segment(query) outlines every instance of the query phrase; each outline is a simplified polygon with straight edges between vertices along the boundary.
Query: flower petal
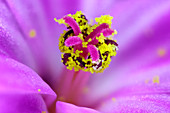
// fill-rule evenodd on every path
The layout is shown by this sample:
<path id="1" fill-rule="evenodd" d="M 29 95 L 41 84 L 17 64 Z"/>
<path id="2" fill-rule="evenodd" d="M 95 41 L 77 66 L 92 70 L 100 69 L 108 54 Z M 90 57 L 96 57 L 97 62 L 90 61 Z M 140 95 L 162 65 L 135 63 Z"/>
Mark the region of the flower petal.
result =
<path id="1" fill-rule="evenodd" d="M 26 41 L 25 40 L 24 36 L 20 28 L 15 19 L 15 18 L 8 7 L 8 4 L 7 6 L 6 2 L 1 0 L 0 3 L 0 8 L 1 6 L 0 13 L 0 54 L 2 54 L 4 55 L 12 58 L 28 65 L 32 67 L 34 67 L 34 62 L 29 48 Z"/>
<path id="2" fill-rule="evenodd" d="M 56 109 L 57 113 L 71 113 L 69 112 L 76 113 L 99 113 L 99 112 L 93 109 L 88 108 L 84 107 L 80 107 L 67 103 L 59 101 L 56 103 Z"/>
<path id="3" fill-rule="evenodd" d="M 37 75 L 39 74 L 37 74 L 29 68 L 22 64 L 12 59 L 2 56 L 0 56 L 0 74 L 1 72 L 0 81 L 0 93 L 10 94 L 39 94 L 46 95 L 46 98 L 49 98 L 48 103 L 49 104 L 50 104 L 55 100 L 56 96 L 56 95 L 52 89 Z"/>
<path id="4" fill-rule="evenodd" d="M 169 74 L 170 74 L 169 70 L 170 66 L 170 61 L 169 63 L 165 63 L 160 66 L 156 66 L 151 68 L 145 67 L 145 69 L 142 69 L 136 73 L 130 73 L 126 79 L 120 79 L 121 83 L 123 83 L 122 86 L 118 82 L 114 82 L 120 87 L 116 90 L 115 90 L 111 93 L 106 95 L 97 102 L 95 103 L 104 103 L 108 101 L 108 100 L 112 100 L 113 97 L 114 101 L 120 98 L 125 98 L 126 101 L 126 97 L 130 98 L 132 96 L 139 96 L 139 98 L 142 98 L 142 96 L 149 95 L 157 96 L 166 95 L 166 97 L 170 98 L 170 94 L 169 96 L 170 90 L 170 78 Z M 126 85 L 126 86 L 123 85 L 127 84 Z M 112 85 L 114 85 L 113 83 Z"/>
<path id="5" fill-rule="evenodd" d="M 41 113 L 45 112 L 43 113 L 48 113 L 46 106 L 43 99 L 41 95 L 37 94 L 19 94 L 17 95 L 13 94 L 15 95 L 7 94 L 0 94 L 0 112 L 3 113 Z"/>
<path id="6" fill-rule="evenodd" d="M 170 95 L 168 94 L 145 94 L 141 95 L 135 95 L 123 97 L 115 98 L 111 98 L 102 104 L 99 109 L 102 113 L 116 113 L 120 112 L 133 113 L 131 112 L 139 113 L 143 112 L 148 113 L 157 113 L 155 112 L 164 113 L 169 113 L 170 111 L 169 107 L 170 105 Z"/>
<path id="7" fill-rule="evenodd" d="M 12 0 L 6 0 L 6 4 L 12 13 L 14 17 L 10 20 L 15 20 L 19 27 L 29 47 L 30 48 L 33 55 L 35 66 L 32 68 L 46 81 L 47 81 L 50 86 L 56 85 L 56 78 L 61 74 L 58 74 L 62 69 L 63 64 L 59 61 L 61 61 L 61 55 L 57 53 L 59 53 L 58 44 L 59 32 L 58 30 L 62 28 L 56 28 L 57 24 L 55 23 L 54 18 L 57 13 L 55 13 L 57 9 L 52 9 L 51 11 L 48 10 L 52 8 L 49 8 L 47 11 L 48 11 L 50 12 L 46 12 L 46 9 L 48 2 L 52 3 L 49 1 L 36 1 L 26 0 L 24 1 L 20 0 L 16 0 L 10 1 Z M 49 7 L 53 6 L 51 3 Z M 22 58 L 25 59 L 24 55 Z M 12 34 L 10 34 L 14 36 L 16 35 Z M 56 4 L 55 3 L 55 8 L 56 8 Z M 55 15 L 51 15 L 51 14 L 55 14 Z"/>
<path id="8" fill-rule="evenodd" d="M 135 12 L 135 8 L 142 12 L 139 17 L 141 18 L 146 17 L 147 19 L 148 15 L 152 15 L 152 19 L 150 16 L 150 21 L 144 20 L 135 19 L 130 21 L 131 22 L 136 21 L 140 23 L 143 22 L 142 27 L 140 25 L 140 27 L 136 24 L 139 31 L 135 32 L 134 36 L 130 35 L 125 32 L 120 34 L 124 35 L 118 37 L 121 38 L 120 44 L 120 48 L 117 56 L 113 59 L 111 64 L 108 69 L 104 72 L 104 75 L 100 76 L 100 75 L 92 77 L 88 87 L 90 93 L 86 93 L 86 98 L 82 98 L 87 102 L 83 102 L 88 104 L 89 101 L 93 103 L 94 102 L 98 103 L 97 99 L 104 98 L 111 93 L 117 90 L 119 90 L 119 88 L 126 87 L 128 83 L 127 79 L 131 79 L 135 85 L 136 80 L 139 79 L 144 80 L 138 76 L 137 77 L 134 73 L 143 69 L 146 67 L 149 69 L 151 69 L 156 66 L 158 66 L 162 64 L 169 65 L 165 62 L 169 62 L 170 52 L 169 44 L 170 42 L 170 32 L 167 30 L 170 29 L 170 23 L 169 21 L 170 17 L 169 12 L 169 8 L 168 3 L 170 6 L 169 2 L 164 2 L 161 3 L 161 4 L 153 2 L 158 5 L 150 5 L 150 4 L 146 2 L 144 6 L 147 6 L 145 10 L 140 7 L 134 7 L 134 9 L 132 13 L 136 13 L 129 17 L 130 20 L 138 12 Z M 145 28 L 147 27 L 152 28 L 151 30 L 151 34 L 145 34 L 147 33 L 142 31 L 147 29 Z M 149 75 L 145 73 L 146 74 L 142 76 L 147 78 L 152 78 L 157 73 Z M 125 37 L 133 38 L 133 41 L 132 39 L 124 42 Z M 132 27 L 130 32 L 129 30 L 129 34 L 130 33 L 136 29 L 131 26 Z M 129 21 L 125 21 L 129 26 L 126 28 L 130 29 Z M 148 11 L 152 12 L 153 11 L 158 13 L 151 14 L 153 13 L 148 13 Z M 122 26 L 122 33 L 124 28 Z M 166 84 L 168 82 L 162 81 Z M 146 26 L 143 26 L 144 22 Z M 166 88 L 165 87 L 164 92 Z M 150 22 L 153 21 L 155 22 Z M 130 41 L 132 42 L 127 42 Z"/>

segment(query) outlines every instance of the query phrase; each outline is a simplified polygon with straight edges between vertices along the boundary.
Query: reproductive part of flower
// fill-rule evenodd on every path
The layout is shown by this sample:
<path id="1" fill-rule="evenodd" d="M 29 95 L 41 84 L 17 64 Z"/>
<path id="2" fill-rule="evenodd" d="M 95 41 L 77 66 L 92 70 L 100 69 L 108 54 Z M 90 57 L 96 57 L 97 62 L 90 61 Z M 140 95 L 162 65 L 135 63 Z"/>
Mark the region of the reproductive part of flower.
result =
<path id="1" fill-rule="evenodd" d="M 92 73 L 97 72 L 95 73 L 102 72 L 103 72 L 104 69 L 108 67 L 111 61 L 111 57 L 116 55 L 116 52 L 118 44 L 117 45 L 116 41 L 111 38 L 116 34 L 117 34 L 116 30 L 111 29 L 112 19 L 114 18 L 109 15 L 102 15 L 101 17 L 95 18 L 96 24 L 92 25 L 88 23 L 88 21 L 85 16 L 81 11 L 77 11 L 77 13 L 72 15 L 70 14 L 67 15 L 62 18 L 57 20 L 56 17 L 54 20 L 60 24 L 65 24 L 68 30 L 64 31 L 63 35 L 62 33 L 59 39 L 59 48 L 62 53 L 62 63 L 68 67 L 66 68 L 71 70 L 74 68 L 75 71 L 83 70 L 84 71 L 88 71 Z"/>

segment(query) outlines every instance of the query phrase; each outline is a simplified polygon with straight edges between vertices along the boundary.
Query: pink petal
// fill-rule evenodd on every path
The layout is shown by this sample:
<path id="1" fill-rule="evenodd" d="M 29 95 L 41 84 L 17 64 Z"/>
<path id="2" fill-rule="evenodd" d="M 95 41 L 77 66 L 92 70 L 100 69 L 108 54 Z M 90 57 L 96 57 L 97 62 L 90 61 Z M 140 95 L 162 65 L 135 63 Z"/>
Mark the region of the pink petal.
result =
<path id="1" fill-rule="evenodd" d="M 79 37 L 75 36 L 72 36 L 68 37 L 65 41 L 65 45 L 68 47 L 80 44 L 82 43 L 82 41 Z"/>
<path id="2" fill-rule="evenodd" d="M 134 95 L 122 97 L 119 97 L 115 99 L 113 98 L 108 99 L 106 102 L 103 102 L 103 106 L 102 104 L 99 109 L 102 113 L 124 113 L 122 112 L 131 113 L 158 113 L 156 112 L 163 113 L 169 113 L 170 111 L 169 107 L 170 105 L 170 98 L 169 94 L 143 94 L 141 95 Z"/>
<path id="3" fill-rule="evenodd" d="M 99 58 L 99 53 L 97 49 L 94 45 L 88 45 L 88 47 L 87 47 L 89 52 L 92 59 L 92 61 L 97 61 Z"/>
<path id="4" fill-rule="evenodd" d="M 81 33 L 81 31 L 78 24 L 73 18 L 68 16 L 64 16 L 63 18 L 68 25 L 69 23 L 69 27 L 70 25 L 73 30 L 75 35 L 79 35 L 77 34 Z"/>
<path id="5" fill-rule="evenodd" d="M 19 26 L 16 21 L 14 16 L 11 11 L 8 7 L 5 1 L 0 1 L 0 8 L 1 6 L 0 15 L 0 54 L 2 54 L 6 56 L 10 57 L 16 60 L 26 64 L 32 67 L 34 67 L 34 61 L 31 54 L 30 49 L 26 42 L 23 34 Z"/>
<path id="6" fill-rule="evenodd" d="M 1 72 L 0 81 L 0 94 L 7 94 L 11 95 L 16 94 L 39 94 L 46 95 L 45 97 L 47 101 L 47 105 L 49 105 L 55 100 L 56 96 L 56 95 L 52 89 L 40 78 L 38 74 L 37 74 L 32 70 L 26 66 L 16 61 L 6 57 L 2 56 L 0 56 L 0 74 Z"/>
<path id="7" fill-rule="evenodd" d="M 0 97 L 0 113 L 44 113 L 42 112 L 48 113 L 48 111 L 46 107 L 46 105 L 41 95 L 37 94 L 2 94 L 1 92 Z"/>
<path id="8" fill-rule="evenodd" d="M 56 53 L 59 53 L 58 44 L 58 39 L 60 35 L 60 33 L 64 31 L 62 30 L 59 33 L 59 29 L 65 28 L 58 28 L 54 21 L 53 20 L 58 14 L 56 8 L 56 4 L 52 9 L 51 5 L 48 7 L 52 10 L 46 13 L 46 11 L 43 5 L 45 3 L 47 3 L 46 6 L 48 5 L 47 1 L 42 2 L 43 1 L 35 1 L 33 2 L 30 0 L 21 1 L 23 0 L 16 0 L 12 1 L 10 0 L 6 0 L 6 4 L 12 13 L 13 16 L 10 19 L 10 23 L 14 22 L 19 26 L 18 30 L 19 29 L 24 37 L 24 39 L 27 43 L 28 47 L 30 48 L 34 58 L 32 62 L 31 61 L 26 59 L 27 57 L 31 57 L 30 56 L 29 52 L 26 56 L 21 54 L 27 52 L 27 51 L 28 50 L 21 46 L 20 48 L 15 50 L 19 50 L 23 48 L 24 52 L 20 51 L 20 57 L 28 62 L 24 62 L 25 64 L 30 66 L 34 68 L 39 75 L 45 80 L 50 81 L 49 83 L 52 87 L 53 83 L 56 83 L 56 78 L 60 75 L 55 73 L 61 72 L 63 64 L 60 62 L 56 62 L 61 60 L 61 55 Z M 30 34 L 31 30 L 33 30 L 37 33 L 34 37 L 30 37 L 29 32 Z M 15 31 L 11 33 L 11 36 L 13 36 L 13 39 L 17 39 L 20 36 L 16 35 L 15 36 Z M 22 44 L 26 45 L 23 43 L 16 42 L 20 44 L 17 45 L 22 45 Z M 2 11 L 2 14 L 8 14 L 8 12 L 4 13 Z M 29 63 L 33 63 L 34 64 L 29 65 Z M 53 13 L 55 13 L 55 15 L 51 15 Z M 16 26 L 12 24 L 10 25 L 12 25 L 16 27 Z M 16 28 L 11 29 L 16 30 Z M 6 17 L 5 15 L 2 17 Z M 58 9 L 58 4 L 57 7 Z M 0 10 L 3 11 L 5 10 Z M 14 44 L 16 43 L 11 43 Z M 14 46 L 13 49 L 15 48 Z"/>
<path id="9" fill-rule="evenodd" d="M 56 103 L 56 109 L 57 113 L 100 113 L 98 111 L 88 108 L 84 107 L 80 107 L 67 103 L 59 101 Z"/>

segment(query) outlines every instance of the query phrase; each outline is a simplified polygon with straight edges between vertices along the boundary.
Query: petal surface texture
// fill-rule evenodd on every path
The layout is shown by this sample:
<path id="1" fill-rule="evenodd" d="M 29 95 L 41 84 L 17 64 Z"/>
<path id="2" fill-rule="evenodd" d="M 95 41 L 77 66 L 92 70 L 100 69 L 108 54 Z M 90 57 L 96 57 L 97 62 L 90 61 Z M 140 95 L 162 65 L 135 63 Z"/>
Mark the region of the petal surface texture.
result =
<path id="1" fill-rule="evenodd" d="M 12 59 L 2 56 L 0 56 L 0 74 L 1 72 L 0 81 L 0 99 L 2 100 L 0 103 L 0 107 L 1 107 L 0 111 L 4 112 L 5 113 L 10 113 L 11 110 L 16 111 L 16 113 L 18 113 L 22 111 L 26 113 L 27 111 L 31 113 L 32 112 L 35 110 L 35 113 L 36 113 L 40 112 L 40 110 L 46 110 L 46 107 L 54 102 L 56 95 L 53 91 L 39 76 L 39 75 L 26 66 Z M 44 96 L 44 99 L 48 101 L 45 101 L 43 100 L 42 96 Z M 31 107 L 32 107 L 32 109 L 28 108 Z M 10 106 L 7 106 L 9 105 L 10 102 Z M 7 107 L 2 107 L 5 106 Z M 11 108 L 10 110 L 9 107 Z M 35 103 L 35 107 L 34 105 Z"/>
<path id="2" fill-rule="evenodd" d="M 26 64 L 32 67 L 36 66 L 35 65 L 30 49 L 28 46 L 23 34 L 16 20 L 15 21 L 15 17 L 11 12 L 11 11 L 6 3 L 6 2 L 1 0 L 0 3 L 0 54 L 2 54 L 6 56 L 10 57 L 16 60 Z"/>

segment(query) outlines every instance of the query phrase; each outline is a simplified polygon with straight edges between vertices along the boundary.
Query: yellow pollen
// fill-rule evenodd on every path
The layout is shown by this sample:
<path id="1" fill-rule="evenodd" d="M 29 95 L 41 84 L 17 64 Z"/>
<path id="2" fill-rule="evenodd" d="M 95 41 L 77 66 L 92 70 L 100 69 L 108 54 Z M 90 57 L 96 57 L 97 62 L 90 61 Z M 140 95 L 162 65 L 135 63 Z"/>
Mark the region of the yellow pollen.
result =
<path id="1" fill-rule="evenodd" d="M 33 28 L 31 31 L 30 29 L 29 35 L 32 39 L 33 38 L 36 36 L 36 32 Z"/>
<path id="2" fill-rule="evenodd" d="M 166 52 L 167 51 L 163 48 L 159 48 L 157 51 L 157 54 L 161 57 L 165 56 Z"/>
<path id="3" fill-rule="evenodd" d="M 113 97 L 112 100 L 114 103 L 116 100 L 116 98 Z"/>
<path id="4" fill-rule="evenodd" d="M 90 23 L 88 24 L 92 25 L 93 23 L 93 19 L 90 19 Z"/>
<path id="5" fill-rule="evenodd" d="M 42 89 L 38 89 L 38 92 L 42 91 L 40 90 Z"/>
<path id="6" fill-rule="evenodd" d="M 46 111 L 42 111 L 42 113 L 46 113 Z"/>
<path id="7" fill-rule="evenodd" d="M 153 83 L 158 83 L 159 84 L 160 83 L 159 78 L 159 76 L 155 76 L 154 78 L 153 76 Z"/>

